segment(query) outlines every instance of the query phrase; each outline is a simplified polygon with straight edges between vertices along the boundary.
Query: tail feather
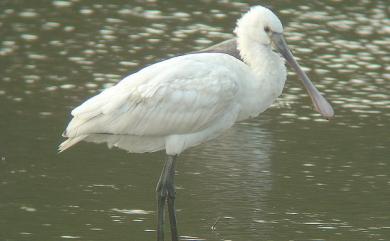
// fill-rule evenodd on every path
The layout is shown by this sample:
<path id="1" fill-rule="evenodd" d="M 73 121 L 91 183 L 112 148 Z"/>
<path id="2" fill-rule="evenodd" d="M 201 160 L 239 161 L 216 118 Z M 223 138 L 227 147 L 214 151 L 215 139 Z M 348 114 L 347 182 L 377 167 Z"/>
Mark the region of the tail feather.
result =
<path id="1" fill-rule="evenodd" d="M 87 137 L 87 135 L 80 135 L 82 136 L 72 137 L 71 137 L 66 140 L 59 145 L 58 150 L 60 154 L 62 152 L 74 145 L 81 141 Z"/>

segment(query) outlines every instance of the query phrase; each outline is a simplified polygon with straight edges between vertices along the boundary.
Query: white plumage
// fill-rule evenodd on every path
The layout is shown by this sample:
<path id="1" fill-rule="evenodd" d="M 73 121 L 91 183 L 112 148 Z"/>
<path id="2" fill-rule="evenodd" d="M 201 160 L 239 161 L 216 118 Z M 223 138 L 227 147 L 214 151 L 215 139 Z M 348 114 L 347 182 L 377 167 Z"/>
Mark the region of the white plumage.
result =
<path id="1" fill-rule="evenodd" d="M 168 154 L 178 154 L 188 147 L 195 145 L 214 137 L 233 125 L 235 121 L 247 118 L 251 115 L 255 116 L 265 109 L 281 91 L 260 95 L 269 87 L 265 82 L 260 86 L 255 82 L 257 78 L 247 65 L 229 55 L 216 53 L 205 53 L 180 56 L 155 64 L 127 77 L 114 86 L 93 97 L 72 111 L 73 118 L 63 135 L 70 138 L 60 146 L 61 151 L 82 140 L 98 142 L 106 142 L 111 146 L 117 146 L 132 152 L 149 152 L 166 148 Z"/>
<path id="2" fill-rule="evenodd" d="M 158 204 L 157 213 L 157 241 L 164 241 L 164 207 L 167 202 L 171 229 L 172 241 L 178 241 L 175 208 L 175 188 L 174 184 L 175 162 L 178 154 L 190 147 L 214 138 L 230 127 L 236 122 L 256 116 L 268 108 L 281 93 L 286 79 L 286 70 L 283 58 L 272 50 L 271 43 L 279 51 L 297 73 L 311 97 L 315 107 L 320 113 L 329 118 L 333 116 L 333 109 L 319 93 L 293 57 L 283 37 L 283 28 L 278 18 L 269 9 L 259 6 L 253 8 L 238 21 L 235 31 L 237 39 L 235 48 L 239 50 L 239 54 L 231 54 L 225 49 L 218 53 L 205 52 L 175 57 L 147 67 L 125 78 L 116 85 L 93 97 L 72 111 L 73 118 L 63 134 L 68 139 L 60 145 L 59 150 L 62 151 L 81 141 L 102 142 L 133 152 L 151 152 L 165 149 L 167 154 L 165 164 L 156 188 Z"/>
<path id="3" fill-rule="evenodd" d="M 69 139 L 61 144 L 59 150 L 62 151 L 82 140 L 96 142 L 107 142 L 109 146 L 116 146 L 131 152 L 151 152 L 163 149 L 170 155 L 178 154 L 187 148 L 201 143 L 217 136 L 225 130 L 229 128 L 237 121 L 256 116 L 270 106 L 277 96 L 281 94 L 286 76 L 284 63 L 278 54 L 274 53 L 268 45 L 261 44 L 266 36 L 256 35 L 246 29 L 259 27 L 258 14 L 269 15 L 269 10 L 257 12 L 252 9 L 253 15 L 248 14 L 240 21 L 236 30 L 240 52 L 246 64 L 227 54 L 219 53 L 203 53 L 186 55 L 172 58 L 147 67 L 125 78 L 116 85 L 93 97 L 72 111 L 73 118 L 63 135 Z M 282 30 L 280 22 L 276 17 L 272 23 L 278 30 Z M 242 24 L 245 29 L 241 29 Z"/>

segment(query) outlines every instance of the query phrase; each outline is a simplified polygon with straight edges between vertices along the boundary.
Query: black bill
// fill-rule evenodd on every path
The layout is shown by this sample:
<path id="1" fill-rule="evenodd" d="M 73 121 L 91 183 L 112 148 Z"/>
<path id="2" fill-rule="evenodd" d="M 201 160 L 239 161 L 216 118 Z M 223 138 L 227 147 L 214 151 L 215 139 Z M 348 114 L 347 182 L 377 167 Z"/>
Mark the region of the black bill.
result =
<path id="1" fill-rule="evenodd" d="M 320 93 L 310 80 L 306 74 L 301 68 L 295 59 L 290 50 L 282 34 L 278 33 L 272 33 L 271 38 L 274 44 L 277 49 L 297 74 L 301 80 L 311 99 L 313 103 L 316 110 L 324 117 L 328 119 L 332 118 L 334 115 L 334 111 L 332 107 L 329 103 Z"/>

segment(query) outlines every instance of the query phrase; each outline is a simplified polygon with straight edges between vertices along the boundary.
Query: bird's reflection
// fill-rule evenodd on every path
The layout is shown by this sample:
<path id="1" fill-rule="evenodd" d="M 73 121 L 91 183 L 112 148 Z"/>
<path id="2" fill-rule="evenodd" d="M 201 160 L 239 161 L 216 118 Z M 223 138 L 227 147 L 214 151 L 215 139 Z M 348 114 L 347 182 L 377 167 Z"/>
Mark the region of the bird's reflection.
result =
<path id="1" fill-rule="evenodd" d="M 272 187 L 271 166 L 270 157 L 273 145 L 273 140 L 272 133 L 266 129 L 261 127 L 261 123 L 258 119 L 254 119 L 247 122 L 237 124 L 218 139 L 194 148 L 184 154 L 179 164 L 179 176 L 181 171 L 194 174 L 194 176 L 185 175 L 187 180 L 192 182 L 188 184 L 178 183 L 184 189 L 188 188 L 192 195 L 197 195 L 200 200 L 200 192 L 204 199 L 200 201 L 199 208 L 203 215 L 213 220 L 206 221 L 213 227 L 218 238 L 223 238 L 223 233 L 219 230 L 229 228 L 241 229 L 239 232 L 245 232 L 242 228 L 242 225 L 230 225 L 233 221 L 241 224 L 245 223 L 248 233 L 257 225 L 257 220 L 262 219 L 262 215 L 261 210 L 266 210 L 267 200 L 267 196 Z M 265 229 L 266 223 L 261 227 Z"/>

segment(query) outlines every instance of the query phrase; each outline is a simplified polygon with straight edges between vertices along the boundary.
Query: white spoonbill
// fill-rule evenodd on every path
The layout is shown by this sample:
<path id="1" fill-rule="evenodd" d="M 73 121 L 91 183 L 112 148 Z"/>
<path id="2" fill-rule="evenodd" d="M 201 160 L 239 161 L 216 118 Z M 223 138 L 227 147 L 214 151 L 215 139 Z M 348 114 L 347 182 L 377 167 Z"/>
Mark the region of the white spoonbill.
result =
<path id="1" fill-rule="evenodd" d="M 237 50 L 232 51 L 230 47 L 236 44 L 227 44 L 196 53 L 176 57 L 154 64 L 126 77 L 116 85 L 107 89 L 83 103 L 71 112 L 73 117 L 62 136 L 67 138 L 58 148 L 62 151 L 81 141 L 104 143 L 135 153 L 152 152 L 165 149 L 167 155 L 164 167 L 156 188 L 158 203 L 157 241 L 162 241 L 164 237 L 164 207 L 167 202 L 172 240 L 178 241 L 176 224 L 174 175 L 177 156 L 188 148 L 199 144 L 216 137 L 239 121 L 258 116 L 262 112 L 267 109 L 282 92 L 286 78 L 286 69 L 283 58 L 272 50 L 272 45 L 286 60 L 301 79 L 311 98 L 317 111 L 327 118 L 331 118 L 334 114 L 332 107 L 321 95 L 298 65 L 290 51 L 283 37 L 283 27 L 278 17 L 265 7 L 257 6 L 252 8 L 238 20 L 235 30 Z"/>

